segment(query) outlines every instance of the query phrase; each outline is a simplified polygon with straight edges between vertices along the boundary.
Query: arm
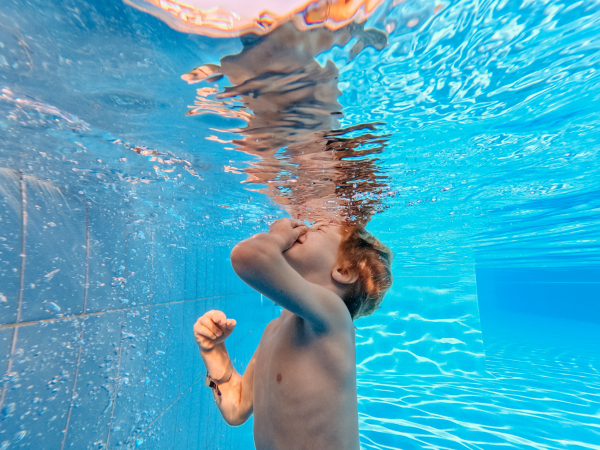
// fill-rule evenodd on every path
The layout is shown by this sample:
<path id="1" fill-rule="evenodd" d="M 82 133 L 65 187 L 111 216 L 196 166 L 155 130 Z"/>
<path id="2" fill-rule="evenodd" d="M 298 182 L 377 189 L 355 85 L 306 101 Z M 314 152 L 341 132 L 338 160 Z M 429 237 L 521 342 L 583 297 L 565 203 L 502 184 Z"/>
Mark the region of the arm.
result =
<path id="1" fill-rule="evenodd" d="M 285 259 L 283 252 L 290 248 L 299 237 L 307 232 L 308 228 L 303 224 L 287 219 L 282 219 L 274 223 L 269 233 L 260 233 L 236 245 L 231 254 L 231 262 L 235 272 L 247 284 L 276 303 L 312 324 L 315 330 L 322 331 L 327 331 L 345 324 L 350 317 L 346 307 L 337 294 L 322 286 L 310 282 L 301 276 Z"/>
<path id="2" fill-rule="evenodd" d="M 230 335 L 236 324 L 235 320 L 226 318 L 224 313 L 220 311 L 210 311 L 198 319 L 194 327 L 194 334 L 199 347 L 201 356 L 210 376 L 215 379 L 221 379 L 227 371 L 228 366 L 231 362 L 224 343 L 225 339 Z M 230 379 L 226 382 L 217 386 L 222 395 L 217 394 L 217 389 L 213 389 L 213 394 L 218 408 L 227 424 L 235 426 L 245 423 L 252 414 L 253 408 L 253 380 L 255 357 L 254 355 L 249 363 L 243 376 L 234 369 Z"/>

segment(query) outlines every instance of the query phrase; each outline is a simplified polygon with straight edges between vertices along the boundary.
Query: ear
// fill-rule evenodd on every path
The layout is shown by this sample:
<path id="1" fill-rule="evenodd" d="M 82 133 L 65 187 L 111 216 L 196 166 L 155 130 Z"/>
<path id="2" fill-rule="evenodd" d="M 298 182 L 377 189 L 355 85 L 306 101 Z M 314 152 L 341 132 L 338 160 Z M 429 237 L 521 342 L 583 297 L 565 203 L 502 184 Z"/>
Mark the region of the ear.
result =
<path id="1" fill-rule="evenodd" d="M 358 277 L 358 273 L 351 271 L 345 269 L 340 266 L 335 265 L 333 269 L 331 275 L 334 280 L 342 284 L 352 284 L 357 281 Z"/>

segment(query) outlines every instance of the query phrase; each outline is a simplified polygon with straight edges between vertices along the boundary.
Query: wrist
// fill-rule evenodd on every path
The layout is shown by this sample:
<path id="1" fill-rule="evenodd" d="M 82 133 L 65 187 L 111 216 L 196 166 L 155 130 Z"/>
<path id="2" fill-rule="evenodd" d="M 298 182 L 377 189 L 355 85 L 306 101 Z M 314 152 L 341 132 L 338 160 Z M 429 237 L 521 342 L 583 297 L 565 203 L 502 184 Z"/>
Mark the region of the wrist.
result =
<path id="1" fill-rule="evenodd" d="M 224 343 L 220 343 L 215 345 L 211 348 L 206 348 L 199 346 L 200 353 L 202 356 L 207 355 L 205 356 L 213 355 L 225 352 L 226 354 L 226 351 Z"/>
<path id="2" fill-rule="evenodd" d="M 277 251 L 282 252 L 286 250 L 286 244 L 285 240 L 279 233 L 270 231 L 267 233 L 260 233 L 254 236 L 254 240 L 255 239 L 260 242 L 260 249 L 265 251 L 265 247 L 271 246 L 277 249 Z"/>
<path id="3" fill-rule="evenodd" d="M 277 233 L 271 233 L 268 235 L 273 243 L 277 248 L 282 253 L 290 247 L 282 236 Z"/>
<path id="4" fill-rule="evenodd" d="M 200 354 L 203 361 L 209 374 L 217 379 L 219 379 L 226 372 L 227 368 L 231 361 L 224 344 L 222 343 L 208 350 L 200 350 Z"/>

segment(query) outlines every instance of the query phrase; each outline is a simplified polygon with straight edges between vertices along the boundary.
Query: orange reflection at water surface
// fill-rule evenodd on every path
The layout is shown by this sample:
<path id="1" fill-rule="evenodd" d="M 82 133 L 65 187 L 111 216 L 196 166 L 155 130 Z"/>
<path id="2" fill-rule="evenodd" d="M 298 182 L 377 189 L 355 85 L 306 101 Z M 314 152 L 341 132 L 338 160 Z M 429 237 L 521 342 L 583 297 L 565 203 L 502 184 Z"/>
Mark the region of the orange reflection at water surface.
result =
<path id="1" fill-rule="evenodd" d="M 188 0 L 184 2 L 176 0 L 124 0 L 127 4 L 157 17 L 173 28 L 180 31 L 216 37 L 234 37 L 250 32 L 261 35 L 271 31 L 284 22 L 293 21 L 299 30 L 323 26 L 333 30 L 339 29 L 351 22 L 363 22 L 384 0 L 288 0 L 284 2 L 280 0 L 264 0 L 251 2 L 244 0 Z"/>

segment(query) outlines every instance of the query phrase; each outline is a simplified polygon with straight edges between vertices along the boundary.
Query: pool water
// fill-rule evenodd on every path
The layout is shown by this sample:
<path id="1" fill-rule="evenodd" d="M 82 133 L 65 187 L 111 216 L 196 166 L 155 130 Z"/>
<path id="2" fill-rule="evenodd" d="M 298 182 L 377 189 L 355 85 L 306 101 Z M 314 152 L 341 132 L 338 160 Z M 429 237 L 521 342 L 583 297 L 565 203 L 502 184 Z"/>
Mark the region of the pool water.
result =
<path id="1" fill-rule="evenodd" d="M 546 319 L 533 315 L 504 313 L 498 315 L 499 321 L 484 334 L 487 373 L 479 377 L 463 377 L 436 375 L 415 377 L 415 376 L 377 374 L 359 378 L 361 437 L 364 448 L 437 448 L 448 449 L 471 448 L 485 449 L 499 447 L 549 449 L 580 448 L 598 448 L 599 406 L 599 388 L 600 352 L 593 338 L 600 330 L 600 325 L 560 319 Z"/>
<path id="2" fill-rule="evenodd" d="M 291 216 L 310 221 L 329 213 L 362 223 L 394 251 L 394 286 L 375 315 L 357 321 L 357 365 L 361 446 L 365 449 L 470 448 L 600 449 L 600 109 L 600 2 L 539 0 L 382 1 L 364 20 L 333 32 L 320 28 L 302 32 L 289 21 L 263 36 L 213 37 L 172 29 L 174 18 L 156 17 L 119 0 L 54 2 L 4 0 L 0 6 L 0 362 L 3 368 L 0 421 L 0 448 L 101 448 L 252 449 L 252 421 L 239 428 L 226 427 L 203 384 L 204 369 L 190 334 L 195 319 L 209 309 L 221 309 L 239 321 L 229 349 L 240 372 L 246 366 L 268 321 L 281 310 L 243 284 L 230 269 L 229 252 L 236 242 L 265 229 L 274 219 Z"/>

